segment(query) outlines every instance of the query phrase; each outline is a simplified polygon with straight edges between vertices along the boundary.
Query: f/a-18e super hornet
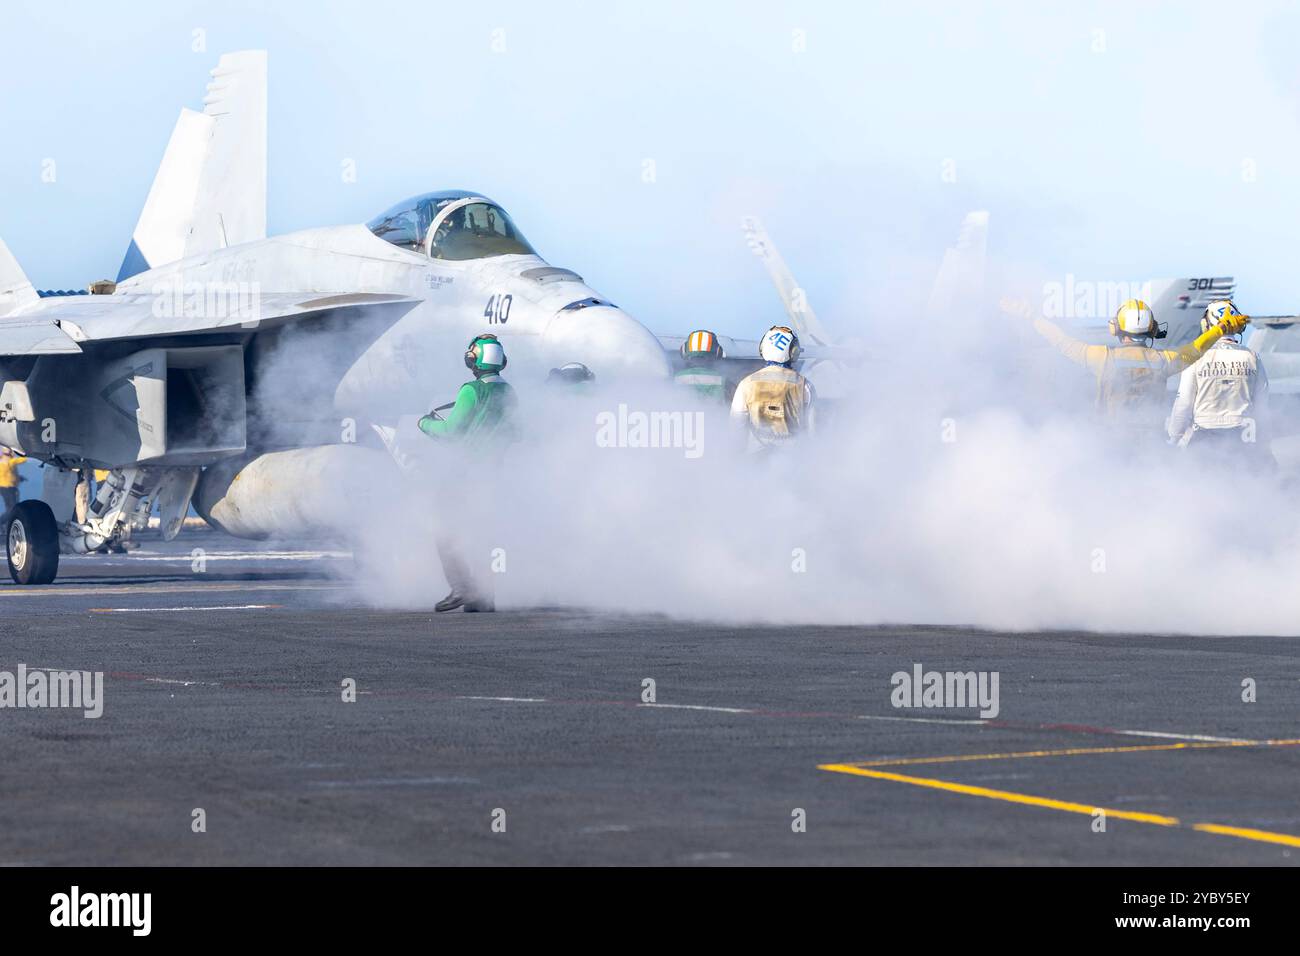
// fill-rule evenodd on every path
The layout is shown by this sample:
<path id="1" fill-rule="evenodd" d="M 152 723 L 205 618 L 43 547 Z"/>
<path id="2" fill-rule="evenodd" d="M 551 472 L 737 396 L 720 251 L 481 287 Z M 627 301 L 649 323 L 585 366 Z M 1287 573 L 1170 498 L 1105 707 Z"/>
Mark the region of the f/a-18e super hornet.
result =
<path id="1" fill-rule="evenodd" d="M 502 207 L 480 193 L 463 190 L 433 192 L 401 202 L 364 224 L 312 229 L 266 237 L 266 55 L 255 51 L 224 55 L 213 72 L 202 112 L 182 109 L 115 282 L 95 283 L 85 295 L 43 295 L 34 289 L 7 248 L 0 241 L 0 443 L 46 463 L 43 498 L 21 502 L 4 521 L 10 574 L 19 583 L 51 583 L 61 555 L 125 546 L 156 509 L 165 539 L 177 535 L 191 506 L 211 524 L 239 537 L 295 537 L 339 527 L 337 475 L 374 473 L 360 455 L 383 467 L 388 455 L 346 436 L 339 422 L 378 422 L 425 408 L 434 389 L 457 381 L 464 342 L 489 327 L 506 339 L 514 368 L 582 361 L 607 381 L 630 377 L 669 378 L 681 337 L 657 336 L 570 271 L 540 258 Z M 825 360 L 835 349 L 811 315 L 782 284 L 780 268 L 773 272 L 796 330 L 809 339 L 804 361 Z M 74 486 L 91 468 L 109 471 L 81 520 L 74 514 Z M 759 363 L 756 342 L 725 339 L 726 360 L 740 374 Z"/>

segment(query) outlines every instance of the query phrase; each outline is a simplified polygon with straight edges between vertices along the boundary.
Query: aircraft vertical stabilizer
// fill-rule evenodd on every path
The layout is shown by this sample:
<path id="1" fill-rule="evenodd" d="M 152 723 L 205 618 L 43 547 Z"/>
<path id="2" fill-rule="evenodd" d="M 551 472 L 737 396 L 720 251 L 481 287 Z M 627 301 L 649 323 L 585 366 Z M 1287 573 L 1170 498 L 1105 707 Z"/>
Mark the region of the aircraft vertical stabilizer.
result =
<path id="1" fill-rule="evenodd" d="M 4 242 L 0 239 L 0 316 L 8 315 L 24 307 L 37 301 L 39 297 L 19 265 Z"/>
<path id="2" fill-rule="evenodd" d="M 988 211 L 972 211 L 965 216 L 956 244 L 946 251 L 932 288 L 926 311 L 929 318 L 971 311 L 981 306 L 984 292 L 986 252 L 989 215 Z"/>
<path id="3" fill-rule="evenodd" d="M 805 344 L 828 345 L 833 339 L 820 323 L 808 302 L 806 292 L 798 286 L 793 275 L 769 237 L 761 223 L 756 217 L 748 216 L 741 220 L 747 244 L 751 250 L 763 263 L 781 298 L 792 327 Z"/>
<path id="4" fill-rule="evenodd" d="M 1199 322 L 1207 305 L 1217 299 L 1233 299 L 1236 284 L 1232 277 L 1202 277 L 1153 280 L 1149 282 L 1149 302 L 1157 321 L 1168 326 L 1166 339 L 1160 343 L 1163 347 L 1175 347 L 1190 342 L 1200 334 Z"/>
<path id="5" fill-rule="evenodd" d="M 208 85 L 202 113 L 183 108 L 134 232 L 117 281 L 183 258 L 266 237 L 267 141 L 267 58 L 264 50 L 222 55 Z"/>

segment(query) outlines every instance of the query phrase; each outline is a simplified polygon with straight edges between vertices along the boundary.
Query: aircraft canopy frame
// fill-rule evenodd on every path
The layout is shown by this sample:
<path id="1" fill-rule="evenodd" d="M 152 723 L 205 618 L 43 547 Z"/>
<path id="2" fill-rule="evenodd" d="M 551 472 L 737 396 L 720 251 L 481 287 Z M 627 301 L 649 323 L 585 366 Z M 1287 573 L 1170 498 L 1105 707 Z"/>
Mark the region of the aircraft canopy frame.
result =
<path id="1" fill-rule="evenodd" d="M 503 208 L 492 200 L 479 194 L 462 190 L 452 190 L 419 195 L 399 203 L 365 224 L 375 236 L 401 248 L 442 261 L 467 261 L 505 255 L 537 255 Z"/>

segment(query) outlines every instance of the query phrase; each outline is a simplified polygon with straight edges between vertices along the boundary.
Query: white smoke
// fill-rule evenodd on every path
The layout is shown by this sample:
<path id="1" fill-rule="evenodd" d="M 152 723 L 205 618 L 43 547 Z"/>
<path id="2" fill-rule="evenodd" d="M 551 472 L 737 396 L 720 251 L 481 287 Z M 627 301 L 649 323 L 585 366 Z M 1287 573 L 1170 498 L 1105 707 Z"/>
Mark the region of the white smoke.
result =
<path id="1" fill-rule="evenodd" d="M 359 584 L 373 602 L 427 607 L 441 595 L 441 581 L 428 537 L 447 488 L 470 486 L 485 515 L 464 546 L 491 578 L 502 607 L 560 605 L 747 623 L 935 623 L 1006 629 L 1064 628 L 1211 633 L 1290 633 L 1300 611 L 1300 595 L 1290 585 L 1300 567 L 1300 528 L 1280 477 L 1199 471 L 1156 435 L 1146 448 L 1097 426 L 1084 389 L 1058 387 L 1080 373 L 1055 353 L 1023 348 L 1014 335 L 986 336 L 986 349 L 949 357 L 938 346 L 886 349 L 893 357 L 858 369 L 856 393 L 827 411 L 819 434 L 764 461 L 742 453 L 724 414 L 708 413 L 699 458 L 679 448 L 601 447 L 597 417 L 625 405 L 647 412 L 691 408 L 678 391 L 605 385 L 585 395 L 559 395 L 536 383 L 520 383 L 524 437 L 499 465 L 422 472 L 396 500 L 404 517 L 403 572 Z M 1043 362 L 1054 375 L 1031 374 Z M 451 461 L 432 447 L 430 460 Z M 392 528 L 372 532 L 390 542 Z"/>

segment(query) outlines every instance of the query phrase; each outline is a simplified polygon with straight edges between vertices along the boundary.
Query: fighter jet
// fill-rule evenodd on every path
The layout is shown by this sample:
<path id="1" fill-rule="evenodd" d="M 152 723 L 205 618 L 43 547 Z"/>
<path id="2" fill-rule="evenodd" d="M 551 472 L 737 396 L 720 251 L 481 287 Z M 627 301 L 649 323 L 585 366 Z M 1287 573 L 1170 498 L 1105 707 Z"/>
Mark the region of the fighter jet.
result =
<path id="1" fill-rule="evenodd" d="M 184 109 L 176 124 L 116 281 L 96 283 L 87 295 L 42 295 L 34 289 L 5 245 L 0 245 L 0 442 L 48 464 L 43 500 L 22 502 L 9 517 L 6 535 L 10 574 L 24 584 L 54 580 L 60 553 L 82 553 L 124 544 L 158 506 L 165 538 L 175 537 L 191 502 L 210 522 L 235 534 L 257 537 L 314 530 L 311 496 L 300 475 L 334 473 L 330 460 L 374 453 L 347 440 L 357 419 L 426 408 L 434 383 L 455 381 L 455 359 L 472 335 L 487 328 L 499 331 L 516 361 L 581 361 L 608 374 L 668 378 L 670 367 L 664 343 L 574 273 L 542 260 L 500 204 L 472 190 L 433 191 L 396 204 L 366 223 L 266 237 L 266 54 L 258 51 L 224 55 L 214 70 L 202 111 Z M 71 514 L 76 472 L 110 470 L 83 522 Z"/>
<path id="2" fill-rule="evenodd" d="M 0 442 L 46 464 L 42 499 L 21 502 L 3 521 L 9 572 L 19 584 L 45 584 L 55 580 L 60 555 L 128 547 L 156 509 L 165 540 L 176 537 L 191 506 L 210 524 L 237 536 L 294 538 L 344 528 L 335 476 L 373 473 L 391 463 L 385 450 L 362 443 L 365 423 L 428 409 L 430 394 L 464 376 L 458 360 L 471 336 L 490 328 L 506 342 L 514 368 L 583 362 L 606 380 L 668 379 L 681 337 L 656 335 L 569 270 L 545 262 L 499 203 L 471 189 L 433 191 L 400 202 L 363 224 L 319 228 L 266 237 L 266 53 L 253 51 L 224 55 L 212 73 L 202 111 L 182 109 L 116 279 L 94 283 L 85 295 L 39 293 L 0 241 Z M 79 521 L 73 507 L 75 482 L 94 468 L 110 472 Z M 757 342 L 731 342 L 728 361 L 758 365 Z M 816 362 L 823 337 L 807 312 L 798 328 L 812 340 L 805 359 Z"/>
<path id="3" fill-rule="evenodd" d="M 805 356 L 800 370 L 816 381 L 820 395 L 842 395 L 848 386 L 846 381 L 867 361 L 884 361 L 857 343 L 838 340 L 820 321 L 812 308 L 807 291 L 800 285 L 757 216 L 745 216 L 740 223 L 747 247 L 763 265 L 779 297 L 791 327 L 799 336 Z M 983 304 L 989 211 L 977 210 L 965 214 L 955 245 L 946 249 L 932 285 L 922 316 L 928 326 L 943 315 L 980 308 Z M 731 340 L 719 337 L 725 351 L 730 347 L 739 355 L 756 355 L 758 342 Z"/>

